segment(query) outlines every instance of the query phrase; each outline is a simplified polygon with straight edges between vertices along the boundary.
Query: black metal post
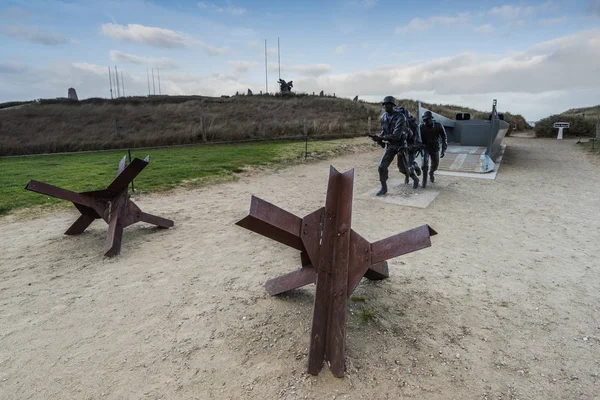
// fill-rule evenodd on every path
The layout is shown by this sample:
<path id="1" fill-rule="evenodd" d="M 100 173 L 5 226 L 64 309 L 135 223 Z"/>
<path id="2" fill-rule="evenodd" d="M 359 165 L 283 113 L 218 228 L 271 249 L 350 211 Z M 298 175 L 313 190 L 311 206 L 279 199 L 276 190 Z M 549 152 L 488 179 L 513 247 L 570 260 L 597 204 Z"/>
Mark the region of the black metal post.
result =
<path id="1" fill-rule="evenodd" d="M 131 151 L 129 148 L 128 151 L 129 163 L 131 163 Z M 131 181 L 132 193 L 135 192 L 134 185 L 134 180 Z"/>
<path id="2" fill-rule="evenodd" d="M 303 124 L 305 137 L 305 161 L 307 158 L 307 154 L 308 136 L 308 130 L 306 125 L 306 121 L 305 119 Z"/>

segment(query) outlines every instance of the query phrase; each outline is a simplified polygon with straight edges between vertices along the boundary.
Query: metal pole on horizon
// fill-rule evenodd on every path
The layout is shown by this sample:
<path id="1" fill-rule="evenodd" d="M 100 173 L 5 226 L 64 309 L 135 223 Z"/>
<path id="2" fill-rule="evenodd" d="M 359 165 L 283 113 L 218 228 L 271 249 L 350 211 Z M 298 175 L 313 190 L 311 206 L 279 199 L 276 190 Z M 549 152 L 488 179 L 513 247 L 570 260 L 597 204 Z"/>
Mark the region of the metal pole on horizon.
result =
<path id="1" fill-rule="evenodd" d="M 158 82 L 159 90 L 159 95 L 161 95 L 161 91 L 160 76 L 159 67 L 157 67 Z"/>
<path id="2" fill-rule="evenodd" d="M 126 97 L 125 93 L 124 82 L 123 75 L 123 71 L 121 71 L 121 81 L 123 97 Z"/>
<path id="3" fill-rule="evenodd" d="M 151 94 L 149 80 L 149 72 L 147 68 L 147 76 L 148 92 L 148 96 L 152 95 Z"/>
<path id="4" fill-rule="evenodd" d="M 278 39 L 278 65 L 279 79 L 281 79 L 280 62 L 280 47 L 279 36 Z"/>
<path id="5" fill-rule="evenodd" d="M 154 70 L 152 67 L 152 71 L 153 85 L 153 95 L 157 94 L 155 92 L 155 83 L 154 74 Z"/>
<path id="6" fill-rule="evenodd" d="M 267 41 L 265 38 L 265 78 L 266 90 L 266 94 L 268 94 L 268 76 L 267 57 Z"/>
<path id="7" fill-rule="evenodd" d="M 115 67 L 115 75 L 117 91 L 117 97 L 120 97 L 120 90 L 119 85 L 118 72 L 116 64 Z"/>
<path id="8" fill-rule="evenodd" d="M 111 73 L 110 66 L 108 66 L 109 80 L 110 93 L 111 99 L 113 99 L 113 95 L 112 82 L 112 78 Z"/>

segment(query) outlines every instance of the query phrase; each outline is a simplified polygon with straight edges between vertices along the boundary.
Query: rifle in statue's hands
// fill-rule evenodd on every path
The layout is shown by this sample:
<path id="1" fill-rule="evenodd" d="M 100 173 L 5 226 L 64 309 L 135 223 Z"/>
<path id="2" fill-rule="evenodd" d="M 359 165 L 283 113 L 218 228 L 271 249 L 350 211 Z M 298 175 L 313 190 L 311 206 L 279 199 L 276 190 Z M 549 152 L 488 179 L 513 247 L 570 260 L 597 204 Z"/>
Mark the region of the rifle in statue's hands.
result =
<path id="1" fill-rule="evenodd" d="M 420 154 L 423 149 L 426 149 L 427 146 L 421 143 L 415 143 L 408 146 L 409 148 L 408 150 L 413 153 L 418 154 Z"/>
<path id="2" fill-rule="evenodd" d="M 385 148 L 385 144 L 382 137 L 381 136 L 369 134 L 368 136 L 374 141 L 378 144 L 383 148 Z"/>

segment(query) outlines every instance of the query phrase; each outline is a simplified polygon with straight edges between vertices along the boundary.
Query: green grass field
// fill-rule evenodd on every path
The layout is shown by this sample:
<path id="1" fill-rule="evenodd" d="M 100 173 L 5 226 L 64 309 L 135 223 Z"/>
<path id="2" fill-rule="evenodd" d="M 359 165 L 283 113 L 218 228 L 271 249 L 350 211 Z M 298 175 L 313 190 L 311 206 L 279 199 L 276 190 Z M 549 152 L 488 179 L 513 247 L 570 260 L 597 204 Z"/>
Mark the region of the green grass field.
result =
<path id="1" fill-rule="evenodd" d="M 304 142 L 265 142 L 249 144 L 175 147 L 160 149 L 132 150 L 132 158 L 143 158 L 150 154 L 150 163 L 134 182 L 136 193 L 168 190 L 183 185 L 194 187 L 236 179 L 236 174 L 242 172 L 244 167 L 253 166 L 283 165 L 304 160 Z M 63 155 L 51 155 L 0 159 L 0 215 L 7 214 L 16 209 L 35 206 L 70 205 L 71 203 L 29 191 L 24 189 L 29 180 L 33 179 L 74 191 L 86 191 L 104 188 L 115 178 L 119 161 L 127 153 L 126 149 L 118 151 Z M 310 158 L 320 158 L 341 152 L 356 144 L 356 140 L 341 139 L 337 140 L 309 142 L 308 149 Z"/>
<path id="2" fill-rule="evenodd" d="M 591 153 L 600 154 L 600 141 L 595 141 L 593 144 L 591 138 L 589 141 L 585 142 L 581 142 L 580 145 L 585 149 Z"/>

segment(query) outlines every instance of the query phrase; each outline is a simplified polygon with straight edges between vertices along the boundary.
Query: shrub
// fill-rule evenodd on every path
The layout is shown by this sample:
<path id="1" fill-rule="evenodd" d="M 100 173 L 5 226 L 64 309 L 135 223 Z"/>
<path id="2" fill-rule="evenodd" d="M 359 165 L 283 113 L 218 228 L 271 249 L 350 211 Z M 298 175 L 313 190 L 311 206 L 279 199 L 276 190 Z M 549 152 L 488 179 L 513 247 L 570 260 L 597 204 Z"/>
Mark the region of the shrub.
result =
<path id="1" fill-rule="evenodd" d="M 558 129 L 553 127 L 554 122 L 567 122 L 570 124 L 570 128 L 564 130 L 564 136 L 595 136 L 596 130 L 595 125 L 595 121 L 591 119 L 586 119 L 579 116 L 553 115 L 537 122 L 534 129 L 538 137 L 557 137 Z"/>

